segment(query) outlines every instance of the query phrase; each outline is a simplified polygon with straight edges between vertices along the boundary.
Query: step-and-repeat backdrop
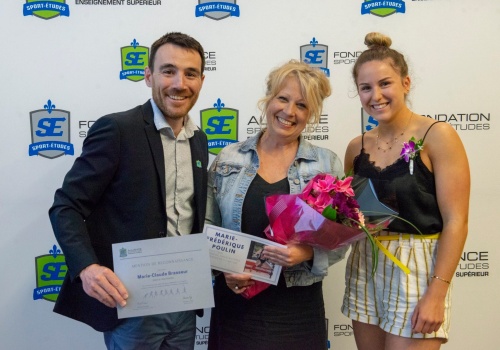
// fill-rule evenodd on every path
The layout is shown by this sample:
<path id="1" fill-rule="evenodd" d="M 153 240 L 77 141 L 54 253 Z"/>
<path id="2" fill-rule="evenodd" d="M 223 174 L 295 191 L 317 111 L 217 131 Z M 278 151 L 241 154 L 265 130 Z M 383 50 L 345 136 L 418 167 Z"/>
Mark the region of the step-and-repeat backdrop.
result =
<path id="1" fill-rule="evenodd" d="M 4 349 L 104 349 L 102 335 L 85 325 L 52 313 L 52 307 L 66 268 L 63 256 L 52 233 L 47 212 L 65 174 L 81 151 L 83 141 L 90 126 L 103 114 L 132 108 L 152 96 L 143 79 L 143 67 L 147 65 L 148 49 L 154 40 L 170 30 L 191 34 L 203 44 L 207 63 L 205 84 L 190 116 L 209 134 L 211 158 L 226 144 L 252 136 L 259 130 L 257 100 L 263 95 L 265 78 L 272 68 L 292 58 L 303 60 L 323 69 L 334 89 L 318 126 L 309 128 L 307 137 L 312 143 L 332 149 L 342 157 L 350 139 L 375 125 L 375 121 L 363 113 L 351 77 L 351 67 L 362 50 L 364 35 L 371 31 L 381 31 L 393 38 L 393 47 L 407 55 L 412 77 L 411 107 L 415 112 L 452 124 L 465 144 L 471 165 L 472 187 L 469 236 L 454 278 L 452 325 L 448 349 L 498 349 L 496 330 L 499 323 L 499 239 L 496 227 L 500 197 L 500 187 L 497 177 L 500 144 L 498 90 L 500 50 L 500 3 L 496 0 L 391 0 L 248 0 L 226 1 L 181 0 L 3 0 L 0 5 L 1 60 L 0 109 L 3 123 L 0 132 L 1 172 L 0 245 L 3 282 L 0 288 L 0 338 Z M 355 349 L 351 322 L 339 312 L 344 285 L 343 274 L 345 263 L 341 262 L 331 268 L 324 284 L 330 348 L 344 350 Z M 205 349 L 209 330 L 208 317 L 198 320 L 197 349 Z"/>

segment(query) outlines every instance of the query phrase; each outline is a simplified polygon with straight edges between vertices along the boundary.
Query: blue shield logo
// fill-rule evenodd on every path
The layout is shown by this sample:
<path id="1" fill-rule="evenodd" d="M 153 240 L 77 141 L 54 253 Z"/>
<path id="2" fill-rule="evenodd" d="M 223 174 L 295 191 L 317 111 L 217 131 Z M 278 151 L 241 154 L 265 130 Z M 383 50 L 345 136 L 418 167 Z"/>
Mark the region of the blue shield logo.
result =
<path id="1" fill-rule="evenodd" d="M 144 79 L 144 69 L 148 66 L 149 54 L 149 48 L 144 46 L 139 46 L 139 42 L 134 38 L 130 46 L 126 46 L 121 48 L 121 65 L 122 69 L 120 72 L 120 80 L 126 79 L 131 81 L 136 82 L 140 81 Z"/>
<path id="2" fill-rule="evenodd" d="M 214 108 L 205 109 L 200 111 L 201 126 L 202 130 L 206 133 L 208 141 L 208 148 L 210 154 L 217 155 L 221 149 L 230 144 L 238 141 L 238 110 L 230 108 L 225 108 L 225 104 L 221 102 L 220 97 L 214 105 Z"/>
<path id="3" fill-rule="evenodd" d="M 330 76 L 330 72 L 328 68 L 328 46 L 319 44 L 317 40 L 313 37 L 309 45 L 304 45 L 300 47 L 300 60 L 310 65 L 311 66 L 322 70 L 328 78 Z"/>
<path id="4" fill-rule="evenodd" d="M 63 155 L 74 155 L 74 148 L 70 141 L 70 112 L 65 110 L 57 109 L 50 99 L 49 99 L 43 109 L 30 112 L 31 136 L 32 143 L 29 146 L 29 156 L 33 156 L 37 155 L 51 159 L 59 157 Z"/>
<path id="5" fill-rule="evenodd" d="M 32 0 L 27 0 L 23 7 L 23 15 L 26 16 L 32 15 L 33 16 L 47 20 L 60 16 L 64 16 L 68 17 L 70 15 L 69 11 L 69 7 L 66 3 L 66 0 L 52 0 L 48 1 Z"/>
<path id="6" fill-rule="evenodd" d="M 221 20 L 231 16 L 240 17 L 240 12 L 239 7 L 236 3 L 236 0 L 232 1 L 220 1 L 202 0 L 198 0 L 199 5 L 196 6 L 195 15 L 196 17 L 200 17 L 204 16 L 214 20 Z"/>
<path id="7" fill-rule="evenodd" d="M 401 13 L 405 13 L 405 1 L 401 0 L 381 1 L 369 0 L 365 0 L 361 7 L 361 15 L 368 14 L 372 14 L 381 17 L 385 17 L 393 14 L 398 12 Z"/>
<path id="8" fill-rule="evenodd" d="M 43 299 L 49 301 L 55 302 L 59 294 L 60 289 L 66 274 L 67 268 L 64 256 L 59 249 L 58 250 L 55 244 L 49 252 L 50 254 L 39 256 L 35 258 L 36 276 L 36 287 L 33 292 L 33 300 Z"/>

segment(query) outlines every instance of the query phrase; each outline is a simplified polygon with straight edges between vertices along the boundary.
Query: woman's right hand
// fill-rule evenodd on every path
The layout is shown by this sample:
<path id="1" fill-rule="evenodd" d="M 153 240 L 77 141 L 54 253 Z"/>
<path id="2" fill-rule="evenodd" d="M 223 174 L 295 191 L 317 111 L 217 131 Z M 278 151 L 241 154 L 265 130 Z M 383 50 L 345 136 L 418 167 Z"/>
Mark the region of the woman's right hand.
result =
<path id="1" fill-rule="evenodd" d="M 278 247 L 267 245 L 269 246 L 265 246 L 263 254 L 261 254 L 261 258 L 264 258 L 273 263 L 285 267 L 291 267 L 306 261 L 313 259 L 314 255 L 314 251 L 312 247 L 308 245 L 302 244 L 289 244 L 284 248 Z"/>
<path id="2" fill-rule="evenodd" d="M 251 279 L 251 275 L 249 274 L 240 274 L 228 273 L 224 273 L 225 278 L 228 288 L 232 290 L 235 294 L 240 294 L 244 292 L 248 287 L 254 285 L 255 281 Z"/>

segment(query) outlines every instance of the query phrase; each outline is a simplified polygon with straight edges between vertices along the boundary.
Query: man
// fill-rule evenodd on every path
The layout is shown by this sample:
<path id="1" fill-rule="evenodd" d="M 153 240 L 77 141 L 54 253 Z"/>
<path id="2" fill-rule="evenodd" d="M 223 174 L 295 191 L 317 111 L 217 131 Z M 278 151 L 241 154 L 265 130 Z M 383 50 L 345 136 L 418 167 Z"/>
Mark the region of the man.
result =
<path id="1" fill-rule="evenodd" d="M 189 118 L 188 113 L 196 102 L 204 80 L 204 50 L 196 40 L 182 33 L 167 33 L 151 46 L 149 64 L 145 71 L 145 82 L 152 90 L 153 98 L 144 104 L 127 111 L 104 116 L 95 122 L 84 141 L 82 153 L 66 176 L 62 187 L 56 191 L 54 203 L 49 214 L 55 235 L 65 255 L 68 271 L 53 311 L 85 323 L 104 333 L 106 346 L 111 349 L 193 349 L 196 327 L 195 311 L 181 312 L 117 320 L 116 305 L 126 306 L 128 296 L 126 288 L 112 270 L 112 244 L 122 242 L 202 232 L 206 206 L 208 153 L 206 136 Z"/>

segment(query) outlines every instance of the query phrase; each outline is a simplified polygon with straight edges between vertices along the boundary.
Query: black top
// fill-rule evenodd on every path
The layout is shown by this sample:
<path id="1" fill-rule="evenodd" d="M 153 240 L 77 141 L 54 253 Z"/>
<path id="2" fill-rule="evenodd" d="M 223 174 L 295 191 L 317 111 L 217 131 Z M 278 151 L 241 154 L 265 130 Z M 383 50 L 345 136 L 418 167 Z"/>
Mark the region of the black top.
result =
<path id="1" fill-rule="evenodd" d="M 216 278 L 214 290 L 215 302 L 215 307 L 212 311 L 208 350 L 249 349 L 253 350 L 282 349 L 290 350 L 299 349 L 326 349 L 326 335 L 325 316 L 321 281 L 305 287 L 287 287 L 282 275 L 277 286 L 272 285 L 257 295 L 248 300 L 237 294 L 227 287 L 223 273 Z M 265 197 L 270 194 L 289 193 L 289 184 L 287 178 L 272 184 L 268 183 L 257 174 L 249 188 L 243 204 L 242 232 L 256 236 L 265 238 L 264 230 L 269 223 L 265 210 Z"/>
<path id="2" fill-rule="evenodd" d="M 364 151 L 364 134 L 363 136 L 361 153 L 354 160 L 355 183 L 361 178 L 371 178 L 378 200 L 398 212 L 398 216 L 412 223 L 424 234 L 434 234 L 442 231 L 443 223 L 437 201 L 434 175 L 423 163 L 418 152 L 414 160 L 414 169 L 411 175 L 409 169 L 409 164 L 401 157 L 392 164 L 383 169 L 377 166 L 370 159 L 370 155 Z M 419 233 L 412 226 L 396 217 L 388 227 L 390 231 L 406 233 Z M 425 135 L 423 141 L 427 133 L 435 123 L 430 126 Z"/>

